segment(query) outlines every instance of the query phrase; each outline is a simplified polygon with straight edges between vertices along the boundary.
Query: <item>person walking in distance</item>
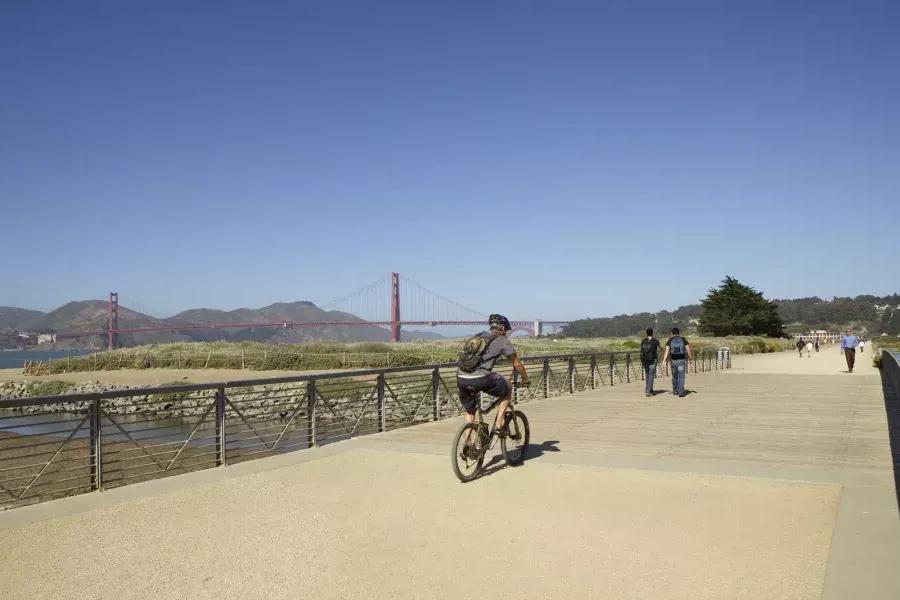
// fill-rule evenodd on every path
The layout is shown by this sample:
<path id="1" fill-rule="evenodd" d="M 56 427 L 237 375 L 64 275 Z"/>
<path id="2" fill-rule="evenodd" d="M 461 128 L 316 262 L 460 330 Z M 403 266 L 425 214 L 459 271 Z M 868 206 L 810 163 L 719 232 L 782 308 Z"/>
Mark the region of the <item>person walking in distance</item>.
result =
<path id="1" fill-rule="evenodd" d="M 846 335 L 843 336 L 841 340 L 841 351 L 845 357 L 849 372 L 852 373 L 854 368 L 856 347 L 859 343 L 859 338 L 852 334 L 852 329 L 847 329 Z"/>
<path id="2" fill-rule="evenodd" d="M 804 341 L 802 337 L 800 337 L 796 343 L 796 345 L 798 352 L 799 357 L 802 359 L 802 354 L 804 345 L 805 345 Z"/>
<path id="3" fill-rule="evenodd" d="M 861 354 L 862 353 L 864 352 L 865 343 L 866 343 L 864 339 L 860 339 L 858 347 Z"/>
<path id="4" fill-rule="evenodd" d="M 814 345 L 815 351 L 816 352 L 818 353 L 820 349 L 820 343 L 818 338 L 817 338 Z"/>
<path id="5" fill-rule="evenodd" d="M 653 329 L 649 327 L 646 331 L 646 337 L 641 341 L 640 352 L 640 356 L 645 379 L 645 396 L 649 397 L 654 395 L 653 385 L 655 377 L 660 344 L 659 340 L 653 337 Z"/>
<path id="6" fill-rule="evenodd" d="M 671 363 L 673 390 L 673 394 L 683 397 L 686 395 L 685 388 L 685 378 L 688 364 L 692 357 L 692 352 L 687 339 L 680 335 L 680 329 L 676 327 L 672 329 L 672 336 L 667 340 L 665 353 L 663 359 L 663 363 L 671 359 Z"/>
<path id="7" fill-rule="evenodd" d="M 808 341 L 805 346 L 807 353 L 807 357 L 811 357 L 812 352 L 813 348 L 813 345 L 811 341 Z"/>

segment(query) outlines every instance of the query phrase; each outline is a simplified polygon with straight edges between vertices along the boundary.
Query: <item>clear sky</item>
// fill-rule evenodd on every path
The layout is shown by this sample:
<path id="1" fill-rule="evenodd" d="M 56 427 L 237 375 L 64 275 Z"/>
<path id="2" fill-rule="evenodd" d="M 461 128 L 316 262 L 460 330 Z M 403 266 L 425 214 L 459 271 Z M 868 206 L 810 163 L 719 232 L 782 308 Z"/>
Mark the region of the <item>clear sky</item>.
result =
<path id="1" fill-rule="evenodd" d="M 4 251 L 0 255 L 0 304 L 49 310 L 68 300 L 98 298 L 117 290 L 123 305 L 163 316 L 191 307 L 233 308 L 304 299 L 322 303 L 396 271 L 464 304 L 517 317 L 570 318 L 669 308 L 696 301 L 728 273 L 774 297 L 879 294 L 900 291 L 900 3 L 891 1 L 609 2 L 265 2 L 114 1 L 106 2 L 3 2 L 0 6 L 0 200 Z"/>

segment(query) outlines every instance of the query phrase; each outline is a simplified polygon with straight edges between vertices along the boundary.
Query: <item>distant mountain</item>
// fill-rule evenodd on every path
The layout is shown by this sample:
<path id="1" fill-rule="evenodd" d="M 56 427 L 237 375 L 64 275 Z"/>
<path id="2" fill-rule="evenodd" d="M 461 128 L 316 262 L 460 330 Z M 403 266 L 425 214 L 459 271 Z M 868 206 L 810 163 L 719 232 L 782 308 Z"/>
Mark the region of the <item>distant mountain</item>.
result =
<path id="1" fill-rule="evenodd" d="M 108 323 L 108 306 L 106 301 L 87 300 L 70 302 L 48 313 L 41 315 L 25 324 L 27 330 L 42 333 L 89 331 L 106 331 Z M 134 345 L 152 343 L 163 343 L 191 340 L 189 336 L 175 332 L 150 332 L 140 333 L 120 334 L 120 345 Z M 166 320 L 156 318 L 119 306 L 118 325 L 120 329 L 163 326 L 168 325 Z M 60 340 L 60 345 L 86 345 L 100 346 L 104 343 L 99 337 L 82 339 Z"/>
<path id="2" fill-rule="evenodd" d="M 214 309 L 191 309 L 162 320 L 119 305 L 118 324 L 120 329 L 129 329 L 151 327 L 175 327 L 172 331 L 125 333 L 119 335 L 119 345 L 124 346 L 185 341 L 257 341 L 265 343 L 299 343 L 320 340 L 351 342 L 358 341 L 387 341 L 390 333 L 383 327 L 364 325 L 365 321 L 354 315 L 338 311 L 325 311 L 306 301 L 276 303 L 259 309 L 242 308 L 230 311 Z M 0 308 L 0 347 L 17 347 L 22 343 L 14 332 L 50 333 L 106 331 L 108 324 L 108 304 L 104 301 L 73 301 L 47 313 L 16 308 Z M 85 338 L 67 338 L 58 340 L 56 345 L 104 347 L 106 341 L 101 335 Z M 212 324 L 231 325 L 246 323 L 285 323 L 286 327 L 252 327 L 204 329 L 190 329 L 191 326 Z M 301 327 L 286 326 L 290 322 L 326 323 L 331 322 L 357 322 L 362 325 L 356 327 L 329 325 Z M 443 337 L 431 332 L 403 331 L 404 340 L 435 339 Z"/>
<path id="3" fill-rule="evenodd" d="M 44 315 L 44 312 L 14 307 L 0 307 L 0 332 L 8 332 L 22 331 L 27 323 Z"/>
<path id="4" fill-rule="evenodd" d="M 167 321 L 179 325 L 256 323 L 303 322 L 366 322 L 352 314 L 336 311 L 325 311 L 308 301 L 276 303 L 259 309 L 242 308 L 230 311 L 211 309 L 191 309 L 170 317 Z M 309 327 L 287 327 L 279 329 L 265 328 L 227 328 L 211 330 L 186 330 L 187 334 L 197 341 L 226 340 L 231 341 L 242 341 L 249 340 L 270 343 L 299 343 L 317 340 L 346 341 L 387 341 L 390 333 L 382 327 L 372 326 L 351 327 L 330 325 Z"/>

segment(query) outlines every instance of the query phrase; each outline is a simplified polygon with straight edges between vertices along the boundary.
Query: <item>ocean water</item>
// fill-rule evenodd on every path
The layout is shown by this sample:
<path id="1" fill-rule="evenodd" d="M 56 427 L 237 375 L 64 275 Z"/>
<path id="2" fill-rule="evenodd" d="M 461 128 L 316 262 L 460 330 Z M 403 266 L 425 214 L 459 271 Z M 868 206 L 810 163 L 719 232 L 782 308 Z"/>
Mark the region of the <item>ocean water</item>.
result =
<path id="1" fill-rule="evenodd" d="M 34 349 L 22 351 L 18 350 L 10 351 L 0 351 L 0 369 L 15 368 L 22 368 L 26 361 L 46 361 L 50 359 L 54 360 L 71 356 L 79 356 L 96 352 L 96 350 L 88 349 L 75 349 L 47 350 Z"/>

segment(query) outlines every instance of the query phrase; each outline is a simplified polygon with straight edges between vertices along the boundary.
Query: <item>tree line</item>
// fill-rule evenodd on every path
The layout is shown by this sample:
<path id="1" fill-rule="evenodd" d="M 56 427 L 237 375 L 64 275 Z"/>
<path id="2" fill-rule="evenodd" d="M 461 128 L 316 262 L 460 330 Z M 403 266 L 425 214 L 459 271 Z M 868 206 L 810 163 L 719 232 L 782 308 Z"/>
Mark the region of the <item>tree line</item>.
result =
<path id="1" fill-rule="evenodd" d="M 563 329 L 563 334 L 572 337 L 613 337 L 639 335 L 649 326 L 662 333 L 676 326 L 683 330 L 704 335 L 761 335 L 775 337 L 817 329 L 837 330 L 852 326 L 869 335 L 884 333 L 895 335 L 900 334 L 900 293 L 886 296 L 862 295 L 854 297 L 836 297 L 832 300 L 825 300 L 819 297 L 767 300 L 762 293 L 730 276 L 726 276 L 719 286 L 710 290 L 700 304 L 685 305 L 673 311 L 648 312 L 618 315 L 611 317 L 575 320 Z M 879 313 L 876 305 L 888 307 Z"/>

